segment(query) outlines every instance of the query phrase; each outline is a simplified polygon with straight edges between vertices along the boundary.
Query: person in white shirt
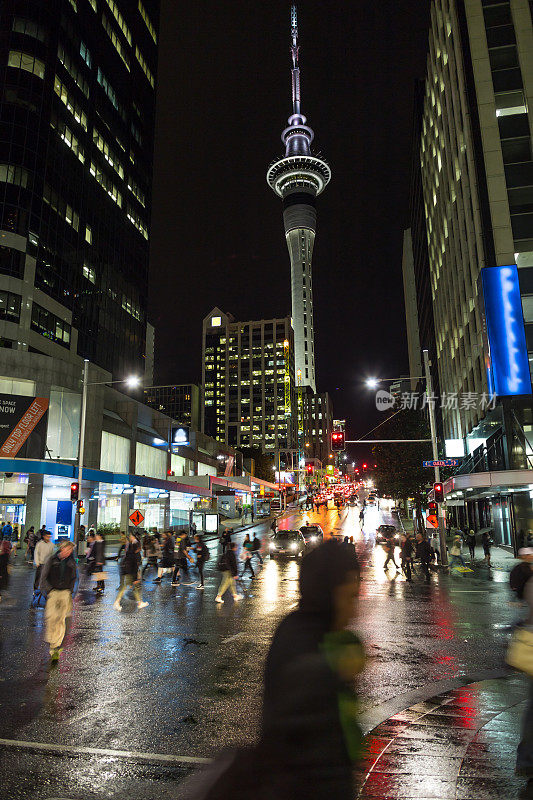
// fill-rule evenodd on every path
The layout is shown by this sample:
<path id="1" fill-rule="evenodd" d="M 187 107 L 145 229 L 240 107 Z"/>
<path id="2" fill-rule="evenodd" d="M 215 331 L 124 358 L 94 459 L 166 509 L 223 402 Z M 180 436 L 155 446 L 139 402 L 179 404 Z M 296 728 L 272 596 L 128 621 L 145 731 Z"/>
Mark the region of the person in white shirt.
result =
<path id="1" fill-rule="evenodd" d="M 54 546 L 51 540 L 51 536 L 50 532 L 46 530 L 41 530 L 41 538 L 36 544 L 34 552 L 34 563 L 36 567 L 36 570 L 34 582 L 34 591 L 38 591 L 42 568 L 43 564 L 51 557 L 54 551 Z"/>

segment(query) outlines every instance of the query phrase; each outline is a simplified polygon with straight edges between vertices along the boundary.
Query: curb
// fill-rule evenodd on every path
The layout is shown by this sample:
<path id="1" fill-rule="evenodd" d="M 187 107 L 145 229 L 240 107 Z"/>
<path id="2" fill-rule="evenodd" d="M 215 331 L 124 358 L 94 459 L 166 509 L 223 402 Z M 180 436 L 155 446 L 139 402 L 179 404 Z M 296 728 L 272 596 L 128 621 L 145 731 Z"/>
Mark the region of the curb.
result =
<path id="1" fill-rule="evenodd" d="M 371 731 L 395 715 L 408 709 L 415 704 L 425 701 L 437 695 L 443 694 L 470 684 L 488 680 L 503 679 L 515 673 L 509 668 L 502 668 L 497 670 L 489 670 L 474 672 L 451 679 L 443 679 L 394 697 L 376 706 L 371 707 L 362 714 L 359 721 L 364 735 L 368 735 Z"/>

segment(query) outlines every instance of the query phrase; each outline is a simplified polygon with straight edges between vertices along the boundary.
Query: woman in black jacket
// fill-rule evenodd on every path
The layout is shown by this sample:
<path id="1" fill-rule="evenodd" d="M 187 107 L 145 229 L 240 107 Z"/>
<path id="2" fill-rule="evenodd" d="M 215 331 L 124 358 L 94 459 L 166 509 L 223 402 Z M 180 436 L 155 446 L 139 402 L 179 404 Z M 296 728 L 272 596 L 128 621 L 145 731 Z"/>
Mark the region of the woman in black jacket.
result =
<path id="1" fill-rule="evenodd" d="M 125 554 L 121 564 L 121 577 L 119 591 L 114 606 L 115 610 L 122 611 L 120 602 L 123 596 L 129 587 L 133 587 L 133 592 L 138 608 L 143 608 L 147 606 L 148 602 L 143 602 L 139 587 L 140 583 L 139 572 L 141 561 L 141 547 L 135 535 L 131 532 L 126 548 Z"/>
<path id="2" fill-rule="evenodd" d="M 93 573 L 101 573 L 103 572 L 106 560 L 105 555 L 105 541 L 101 533 L 97 531 L 95 535 L 95 541 L 91 551 L 91 555 L 93 560 Z M 98 595 L 103 594 L 105 590 L 105 581 L 101 579 L 97 581 L 95 590 Z"/>

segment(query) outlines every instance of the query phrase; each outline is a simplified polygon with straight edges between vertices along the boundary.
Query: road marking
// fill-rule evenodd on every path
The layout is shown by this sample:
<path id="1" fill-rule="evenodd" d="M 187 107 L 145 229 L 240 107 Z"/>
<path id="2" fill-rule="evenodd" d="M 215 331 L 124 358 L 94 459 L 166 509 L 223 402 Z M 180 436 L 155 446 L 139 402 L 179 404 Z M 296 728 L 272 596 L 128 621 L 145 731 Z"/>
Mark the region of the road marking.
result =
<path id="1" fill-rule="evenodd" d="M 243 637 L 247 634 L 241 631 L 233 635 L 222 640 L 222 644 L 223 642 L 225 644 L 230 642 Z"/>
<path id="2" fill-rule="evenodd" d="M 173 755 L 124 750 L 115 750 L 99 748 L 85 747 L 77 747 L 69 745 L 45 743 L 20 740 L 13 740 L 0 738 L 0 746 L 51 752 L 68 753 L 77 755 L 82 754 L 113 757 L 117 758 L 136 759 L 154 762 L 167 763 L 180 763 L 203 764 L 211 763 L 212 759 L 199 757 L 180 755 Z"/>

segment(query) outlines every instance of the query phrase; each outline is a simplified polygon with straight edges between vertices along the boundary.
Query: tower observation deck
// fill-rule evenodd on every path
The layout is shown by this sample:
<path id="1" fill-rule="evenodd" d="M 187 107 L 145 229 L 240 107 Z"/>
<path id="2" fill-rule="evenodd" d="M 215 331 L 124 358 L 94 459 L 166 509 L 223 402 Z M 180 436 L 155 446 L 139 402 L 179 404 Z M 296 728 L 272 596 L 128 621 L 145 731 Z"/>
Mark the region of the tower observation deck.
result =
<path id="1" fill-rule="evenodd" d="M 267 171 L 267 182 L 283 202 L 283 219 L 291 266 L 292 315 L 295 340 L 295 365 L 297 374 L 301 375 L 301 386 L 310 386 L 316 392 L 314 344 L 314 328 L 312 282 L 312 258 L 316 226 L 316 198 L 324 189 L 331 179 L 331 171 L 327 162 L 311 154 L 311 144 L 314 138 L 314 134 L 301 110 L 299 54 L 296 5 L 291 7 L 292 106 L 293 112 L 281 137 L 285 150 L 285 156 L 271 163 Z"/>

